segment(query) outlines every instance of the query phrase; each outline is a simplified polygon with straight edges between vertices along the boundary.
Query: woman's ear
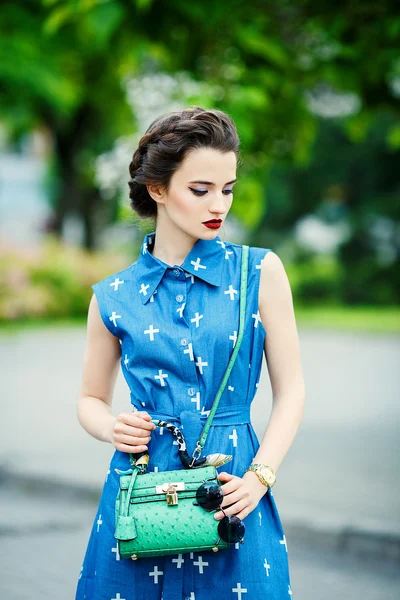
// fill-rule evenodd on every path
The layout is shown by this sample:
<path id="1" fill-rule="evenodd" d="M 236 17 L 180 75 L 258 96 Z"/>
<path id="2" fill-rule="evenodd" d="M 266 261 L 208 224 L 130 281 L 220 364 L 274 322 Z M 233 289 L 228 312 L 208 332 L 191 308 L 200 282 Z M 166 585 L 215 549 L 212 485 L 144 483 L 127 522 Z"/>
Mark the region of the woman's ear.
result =
<path id="1" fill-rule="evenodd" d="M 157 202 L 164 203 L 165 192 L 165 188 L 159 184 L 150 184 L 146 186 L 149 194 L 153 200 Z"/>

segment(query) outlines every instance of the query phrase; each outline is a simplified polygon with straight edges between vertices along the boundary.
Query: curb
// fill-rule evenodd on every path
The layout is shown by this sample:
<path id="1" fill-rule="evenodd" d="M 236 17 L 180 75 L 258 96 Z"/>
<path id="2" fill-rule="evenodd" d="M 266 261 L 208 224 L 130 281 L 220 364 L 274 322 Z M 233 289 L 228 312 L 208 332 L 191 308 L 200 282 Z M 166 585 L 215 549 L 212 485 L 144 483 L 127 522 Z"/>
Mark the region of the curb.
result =
<path id="1" fill-rule="evenodd" d="M 351 526 L 336 528 L 313 525 L 286 517 L 284 521 L 284 530 L 290 552 L 290 544 L 294 543 L 298 546 L 310 547 L 311 545 L 322 553 L 331 551 L 359 558 L 400 564 L 400 534 L 384 532 Z M 12 472 L 0 466 L 0 487 L 5 486 L 12 487 L 16 492 L 33 494 L 39 497 L 51 495 L 55 497 L 62 496 L 63 500 L 95 504 L 99 501 L 103 485 L 83 484 L 76 481 L 69 481 L 55 477 L 28 475 Z"/>

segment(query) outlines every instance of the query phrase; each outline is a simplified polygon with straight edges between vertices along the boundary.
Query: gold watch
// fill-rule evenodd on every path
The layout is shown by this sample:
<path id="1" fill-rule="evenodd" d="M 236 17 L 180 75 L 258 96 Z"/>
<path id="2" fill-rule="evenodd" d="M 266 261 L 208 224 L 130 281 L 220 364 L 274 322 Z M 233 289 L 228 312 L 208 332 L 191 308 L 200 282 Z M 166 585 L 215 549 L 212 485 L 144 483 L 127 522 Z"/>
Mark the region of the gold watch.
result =
<path id="1" fill-rule="evenodd" d="M 269 488 L 272 488 L 276 481 L 276 477 L 273 469 L 269 466 L 264 464 L 258 463 L 252 463 L 246 471 L 254 471 L 258 477 L 261 482 Z"/>

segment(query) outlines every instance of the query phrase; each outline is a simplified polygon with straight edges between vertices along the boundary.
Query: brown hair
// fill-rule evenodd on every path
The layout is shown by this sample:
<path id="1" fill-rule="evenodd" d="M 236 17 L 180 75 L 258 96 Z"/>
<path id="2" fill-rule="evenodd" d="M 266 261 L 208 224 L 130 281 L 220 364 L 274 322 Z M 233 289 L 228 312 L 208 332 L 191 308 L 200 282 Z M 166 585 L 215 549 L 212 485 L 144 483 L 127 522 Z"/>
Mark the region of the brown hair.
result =
<path id="1" fill-rule="evenodd" d="M 194 149 L 209 147 L 224 152 L 233 151 L 240 162 L 239 152 L 240 142 L 236 127 L 232 119 L 224 112 L 217 109 L 204 109 L 198 106 L 164 114 L 154 120 L 140 140 L 129 167 L 129 171 L 131 178 L 128 182 L 129 188 L 130 206 L 141 218 L 157 218 L 157 203 L 152 199 L 147 190 L 147 185 L 160 184 L 168 191 L 169 184 L 172 176 L 189 152 Z"/>

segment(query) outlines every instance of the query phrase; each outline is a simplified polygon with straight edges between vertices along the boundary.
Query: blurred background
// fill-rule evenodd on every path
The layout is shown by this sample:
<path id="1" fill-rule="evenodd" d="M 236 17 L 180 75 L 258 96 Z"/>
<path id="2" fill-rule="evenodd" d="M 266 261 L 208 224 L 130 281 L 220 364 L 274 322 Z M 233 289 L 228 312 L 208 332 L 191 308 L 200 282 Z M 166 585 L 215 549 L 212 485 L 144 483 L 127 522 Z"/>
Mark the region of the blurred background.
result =
<path id="1" fill-rule="evenodd" d="M 153 222 L 139 221 L 129 207 L 128 166 L 141 134 L 158 114 L 194 105 L 225 110 L 235 120 L 242 143 L 242 159 L 232 207 L 220 238 L 275 250 L 283 262 L 290 281 L 300 339 L 307 396 L 304 420 L 280 470 L 274 493 L 287 538 L 293 595 L 296 600 L 362 597 L 366 600 L 398 598 L 400 547 L 399 459 L 400 453 L 400 221 L 400 9 L 397 1 L 252 0 L 248 1 L 120 0 L 26 0 L 1 3 L 0 25 L 0 348 L 3 415 L 0 428 L 0 542 L 5 559 L 0 567 L 0 596 L 8 600 L 34 598 L 72 599 L 112 448 L 90 437 L 77 423 L 76 408 L 85 344 L 85 325 L 92 284 L 135 261 L 145 232 L 154 231 Z M 261 442 L 272 401 L 266 361 L 252 410 L 253 424 Z M 120 373 L 115 392 L 114 414 L 129 409 L 129 391 Z M 31 558 L 21 564 L 21 543 Z"/>

